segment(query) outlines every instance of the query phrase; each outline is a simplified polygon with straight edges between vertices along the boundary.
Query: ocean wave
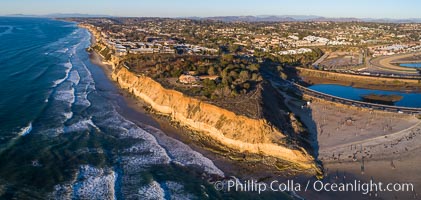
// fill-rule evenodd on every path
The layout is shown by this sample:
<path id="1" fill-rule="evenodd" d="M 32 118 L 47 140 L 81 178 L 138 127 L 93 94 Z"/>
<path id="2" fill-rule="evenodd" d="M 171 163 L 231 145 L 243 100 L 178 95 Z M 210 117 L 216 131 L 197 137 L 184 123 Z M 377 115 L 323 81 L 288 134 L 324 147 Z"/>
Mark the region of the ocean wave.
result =
<path id="1" fill-rule="evenodd" d="M 170 195 L 169 199 L 173 200 L 177 200 L 194 199 L 199 199 L 193 195 L 186 192 L 183 185 L 179 183 L 171 181 L 167 181 L 162 184 L 166 186 L 163 188 L 167 188 L 168 191 L 165 192 Z"/>
<path id="2" fill-rule="evenodd" d="M 153 148 L 153 146 L 147 146 L 149 147 L 148 151 L 143 152 L 139 152 L 139 154 L 138 155 L 128 156 L 121 158 L 122 163 L 124 164 L 125 168 L 131 171 L 134 170 L 145 169 L 141 171 L 146 171 L 146 168 L 150 167 L 154 165 L 167 164 L 169 164 L 171 160 L 165 153 L 162 149 L 158 148 Z"/>
<path id="3" fill-rule="evenodd" d="M 63 115 L 65 116 L 66 120 L 66 121 L 72 118 L 74 113 L 72 112 L 64 112 Z"/>
<path id="4" fill-rule="evenodd" d="M 165 193 L 163 189 L 158 182 L 154 181 L 151 182 L 151 183 L 140 188 L 138 192 L 139 199 L 150 200 L 164 200 L 165 198 Z"/>
<path id="5" fill-rule="evenodd" d="M 71 57 L 76 55 L 76 51 L 78 48 L 82 43 L 82 41 L 80 41 L 80 42 L 72 46 L 70 50 L 69 51 L 70 55 L 69 53 L 70 57 Z"/>
<path id="6" fill-rule="evenodd" d="M 219 176 L 224 177 L 224 173 L 218 168 L 214 164 L 211 160 L 204 156 L 200 153 L 193 150 L 187 145 L 179 141 L 168 136 L 160 130 L 152 127 L 151 126 L 149 132 L 156 136 L 159 145 L 166 149 L 167 154 L 172 158 L 173 162 L 180 164 L 183 166 L 199 167 L 200 168 L 209 174 L 214 174 Z"/>
<path id="7" fill-rule="evenodd" d="M 65 81 L 69 76 L 69 74 L 71 70 L 73 67 L 72 63 L 70 61 L 69 59 L 69 62 L 68 62 L 62 65 L 65 67 L 65 77 L 57 80 L 53 82 L 53 86 L 52 86 L 53 88 L 56 87 Z"/>
<path id="8" fill-rule="evenodd" d="M 75 101 L 75 89 L 73 87 L 69 87 L 71 88 L 67 90 L 57 90 L 54 96 L 54 99 L 58 101 L 68 102 L 70 105 L 74 103 Z"/>
<path id="9" fill-rule="evenodd" d="M 70 87 L 70 89 L 66 90 L 58 90 L 56 91 L 54 96 L 54 100 L 68 103 L 68 110 L 64 110 L 62 113 L 65 118 L 65 122 L 72 118 L 74 114 L 72 110 L 72 107 L 76 100 L 76 96 L 74 87 Z"/>
<path id="10" fill-rule="evenodd" d="M 0 28 L 7 28 L 5 31 L 1 32 L 0 33 L 0 37 L 4 35 L 11 34 L 13 30 L 14 27 L 12 26 L 8 26 L 0 25 Z"/>
<path id="11" fill-rule="evenodd" d="M 119 128 L 119 132 L 122 137 L 139 139 L 143 141 L 136 144 L 124 151 L 128 153 L 133 153 L 134 156 L 130 156 L 127 158 L 122 158 L 129 166 L 142 165 L 147 165 L 160 164 L 158 163 L 164 164 L 171 162 L 190 167 L 196 167 L 210 174 L 214 174 L 223 177 L 224 173 L 220 169 L 216 167 L 212 161 L 201 154 L 193 150 L 187 145 L 168 136 L 160 130 L 150 127 L 146 130 L 139 127 L 137 125 L 121 116 L 118 112 L 114 111 L 112 112 L 115 117 L 110 117 L 102 122 L 102 125 L 115 127 L 124 127 L 125 130 Z"/>
<path id="12" fill-rule="evenodd" d="M 80 105 L 86 107 L 87 107 L 91 106 L 91 102 L 88 99 L 88 94 L 89 94 L 95 90 L 95 83 L 93 79 L 92 75 L 88 69 L 87 69 L 86 65 L 75 56 L 76 62 L 78 63 L 77 68 L 80 80 L 79 81 L 80 84 L 78 86 L 77 98 L 75 104 L 76 105 Z"/>
<path id="13" fill-rule="evenodd" d="M 87 97 L 88 97 L 88 93 L 85 92 L 85 93 L 78 94 L 75 102 L 74 105 L 78 105 L 81 106 L 86 107 L 86 108 L 91 106 L 91 102 L 89 101 Z"/>
<path id="14" fill-rule="evenodd" d="M 78 34 L 79 30 L 78 32 L 78 29 L 74 30 L 70 35 L 74 35 Z"/>
<path id="15" fill-rule="evenodd" d="M 84 81 L 88 84 L 86 89 L 96 90 L 94 89 L 96 89 L 95 84 L 95 82 L 93 78 L 92 74 L 84 62 L 81 62 L 82 68 L 83 66 L 84 72 L 87 74 L 84 77 Z"/>
<path id="16" fill-rule="evenodd" d="M 75 176 L 75 180 L 71 183 L 59 185 L 55 185 L 53 193 L 49 196 L 53 199 L 116 199 L 115 191 L 116 181 L 119 175 L 114 171 L 110 169 L 106 168 L 103 169 L 94 167 L 89 165 L 84 165 L 79 167 L 79 170 Z"/>
<path id="17" fill-rule="evenodd" d="M 24 136 L 29 134 L 32 130 L 33 129 L 32 122 L 30 122 L 27 127 L 22 128 L 18 134 L 20 136 Z"/>
<path id="18" fill-rule="evenodd" d="M 72 82 L 74 85 L 78 85 L 80 81 L 80 76 L 77 70 L 72 70 L 70 73 L 70 74 L 68 78 L 68 80 Z"/>
<path id="19" fill-rule="evenodd" d="M 89 119 L 83 120 L 73 124 L 64 128 L 64 133 L 76 132 L 80 132 L 88 130 L 90 130 L 90 128 L 94 128 L 98 131 L 100 130 L 98 126 L 95 125 L 91 118 Z"/>
<path id="20" fill-rule="evenodd" d="M 55 51 L 58 53 L 67 53 L 69 50 L 69 48 L 64 48 L 59 50 Z"/>
<path id="21" fill-rule="evenodd" d="M 120 158 L 122 164 L 125 171 L 132 172 L 145 171 L 147 167 L 150 167 L 154 165 L 167 164 L 171 163 L 171 159 L 166 152 L 164 148 L 161 147 L 153 136 L 126 119 L 120 115 L 115 111 L 113 110 L 108 112 L 104 112 L 106 115 L 104 120 L 98 120 L 97 125 L 106 129 L 119 134 L 121 138 L 127 138 L 138 139 L 134 141 L 139 141 L 134 144 L 130 147 L 123 150 L 123 151 L 126 156 Z"/>
<path id="22" fill-rule="evenodd" d="M 43 135 L 51 137 L 54 137 L 60 135 L 64 133 L 64 127 L 58 127 L 56 128 L 51 128 L 40 131 Z"/>
<path id="23" fill-rule="evenodd" d="M 133 127 L 127 131 L 121 133 L 122 136 L 145 140 L 144 141 L 149 146 L 142 146 L 143 144 L 135 146 L 127 150 L 139 149 L 141 150 L 143 149 L 138 147 L 144 147 L 148 149 L 153 157 L 157 159 L 163 156 L 168 157 L 169 161 L 185 166 L 197 167 L 201 169 L 210 174 L 214 174 L 223 177 L 224 173 L 220 169 L 216 167 L 212 161 L 201 154 L 193 150 L 187 145 L 183 143 L 168 136 L 160 130 L 150 127 L 148 131 L 140 128 L 133 123 L 123 118 L 124 121 Z M 139 159 L 135 159 L 128 162 L 136 161 L 140 164 L 148 159 L 151 161 L 155 159 L 147 157 L 148 158 L 139 157 Z M 162 163 L 166 163 L 166 159 L 161 159 Z M 156 164 L 155 162 L 150 164 Z"/>
<path id="24" fill-rule="evenodd" d="M 82 106 L 87 108 L 91 106 L 91 102 L 88 100 L 88 96 L 91 91 L 89 91 L 89 89 L 90 83 L 83 83 L 83 82 L 77 87 L 78 89 L 78 90 L 76 94 L 76 98 L 77 97 L 75 102 L 74 105 Z"/>
<path id="25" fill-rule="evenodd" d="M 73 34 L 76 30 L 71 33 L 70 33 L 66 36 L 60 39 L 45 46 L 43 48 L 49 52 L 45 54 L 56 53 L 62 54 L 65 53 L 69 53 L 69 58 L 73 56 L 74 55 L 76 51 L 75 50 L 77 46 L 77 44 L 74 45 L 70 47 L 68 47 L 71 42 L 74 39 L 78 39 L 73 37 L 76 34 Z"/>

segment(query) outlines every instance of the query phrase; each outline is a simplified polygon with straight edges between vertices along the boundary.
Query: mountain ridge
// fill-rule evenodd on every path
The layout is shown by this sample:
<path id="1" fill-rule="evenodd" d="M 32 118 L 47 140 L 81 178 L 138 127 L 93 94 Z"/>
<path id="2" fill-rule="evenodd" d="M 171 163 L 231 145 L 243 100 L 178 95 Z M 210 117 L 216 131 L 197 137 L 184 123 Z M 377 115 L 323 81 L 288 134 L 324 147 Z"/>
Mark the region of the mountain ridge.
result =
<path id="1" fill-rule="evenodd" d="M 421 23 L 421 18 L 404 18 L 400 19 L 396 18 L 367 18 L 345 17 L 326 17 L 314 15 L 246 15 L 242 16 L 221 16 L 199 17 L 195 16 L 185 17 L 157 17 L 160 18 L 189 19 L 196 20 L 211 20 L 227 22 L 365 22 L 388 23 Z M 120 18 L 124 16 L 117 16 L 93 14 L 69 13 L 51 13 L 53 14 L 39 15 L 14 14 L 4 15 L 1 16 L 5 17 L 23 17 L 56 18 Z"/>

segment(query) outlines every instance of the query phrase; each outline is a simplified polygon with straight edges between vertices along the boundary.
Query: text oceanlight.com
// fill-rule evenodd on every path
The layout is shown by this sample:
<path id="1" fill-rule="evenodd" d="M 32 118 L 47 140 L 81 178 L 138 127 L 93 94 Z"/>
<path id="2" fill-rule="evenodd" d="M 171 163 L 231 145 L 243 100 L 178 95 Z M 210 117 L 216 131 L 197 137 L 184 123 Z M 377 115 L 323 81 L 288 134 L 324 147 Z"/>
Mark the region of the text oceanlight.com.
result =
<path id="1" fill-rule="evenodd" d="M 411 183 L 391 183 L 375 182 L 371 180 L 367 182 L 356 180 L 349 182 L 340 183 L 338 182 L 332 183 L 319 180 L 312 181 L 310 180 L 303 184 L 296 182 L 292 180 L 283 181 L 283 182 L 275 180 L 269 183 L 265 182 L 259 182 L 256 180 L 249 180 L 241 181 L 235 178 L 227 180 L 221 181 L 216 181 L 214 184 L 215 189 L 221 191 L 221 190 L 229 192 L 254 192 L 258 193 L 267 192 L 299 192 L 304 191 L 304 192 L 312 190 L 318 192 L 359 192 L 366 195 L 371 193 L 384 192 L 414 192 L 414 185 Z"/>

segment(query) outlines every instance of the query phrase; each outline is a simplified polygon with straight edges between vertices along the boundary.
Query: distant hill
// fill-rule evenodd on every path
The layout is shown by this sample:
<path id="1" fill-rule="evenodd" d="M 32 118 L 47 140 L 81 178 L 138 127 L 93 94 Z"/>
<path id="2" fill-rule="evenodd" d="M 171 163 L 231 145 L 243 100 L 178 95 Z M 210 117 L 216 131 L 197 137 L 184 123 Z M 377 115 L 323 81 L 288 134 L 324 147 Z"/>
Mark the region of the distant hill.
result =
<path id="1" fill-rule="evenodd" d="M 331 18 L 319 16 L 309 15 L 260 15 L 258 16 L 228 16 L 206 17 L 191 17 L 190 19 L 214 20 L 218 21 L 231 22 L 283 22 L 316 21 L 321 21 L 344 22 L 349 22 L 353 21 L 364 22 L 368 22 L 391 23 L 421 23 L 421 18 L 403 19 L 395 19 L 383 18 L 379 19 L 369 18 Z"/>
<path id="2" fill-rule="evenodd" d="M 107 15 L 95 15 L 87 14 L 71 13 L 67 14 L 57 13 L 58 14 L 53 14 L 45 15 L 46 17 L 55 18 L 100 18 L 111 17 L 113 16 Z"/>
<path id="3" fill-rule="evenodd" d="M 332 18 L 320 16 L 310 15 L 261 15 L 253 16 L 226 16 L 204 17 L 175 17 L 178 18 L 200 20 L 211 20 L 229 22 L 292 22 L 315 21 L 321 21 L 344 22 L 351 22 L 355 21 L 360 22 L 366 22 L 389 23 L 421 23 L 421 18 L 398 19 L 382 18 Z M 31 17 L 54 18 L 110 18 L 115 16 L 105 15 L 94 15 L 90 14 L 70 13 L 54 13 L 56 14 L 40 15 L 29 15 L 19 14 L 5 15 L 8 17 Z"/>
<path id="4" fill-rule="evenodd" d="M 267 15 L 261 15 L 257 16 L 226 16 L 206 17 L 188 17 L 188 19 L 205 20 L 211 20 L 229 22 L 282 22 L 293 21 L 310 20 L 316 18 L 318 18 L 318 16 L 295 16 L 285 15 L 281 16 Z"/>

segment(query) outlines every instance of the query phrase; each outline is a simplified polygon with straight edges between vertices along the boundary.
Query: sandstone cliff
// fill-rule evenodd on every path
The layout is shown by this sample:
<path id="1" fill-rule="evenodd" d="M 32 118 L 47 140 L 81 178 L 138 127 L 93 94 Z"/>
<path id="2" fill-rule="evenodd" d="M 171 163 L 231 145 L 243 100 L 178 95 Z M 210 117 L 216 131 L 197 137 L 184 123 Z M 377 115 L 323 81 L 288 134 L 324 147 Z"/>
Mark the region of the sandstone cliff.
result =
<path id="1" fill-rule="evenodd" d="M 314 174 L 318 171 L 312 156 L 307 153 L 304 149 L 299 147 L 289 148 L 281 142 L 286 136 L 276 128 L 272 126 L 264 119 L 253 119 L 240 115 L 238 115 L 230 111 L 191 97 L 186 96 L 180 92 L 162 87 L 159 83 L 148 77 L 134 74 L 127 69 L 123 67 L 121 68 L 115 68 L 112 77 L 123 89 L 127 89 L 128 91 L 148 104 L 156 111 L 169 116 L 175 121 L 187 126 L 192 129 L 204 134 L 216 141 L 230 148 L 243 152 L 258 154 L 275 157 L 289 162 L 294 166 L 301 170 L 305 169 Z"/>

